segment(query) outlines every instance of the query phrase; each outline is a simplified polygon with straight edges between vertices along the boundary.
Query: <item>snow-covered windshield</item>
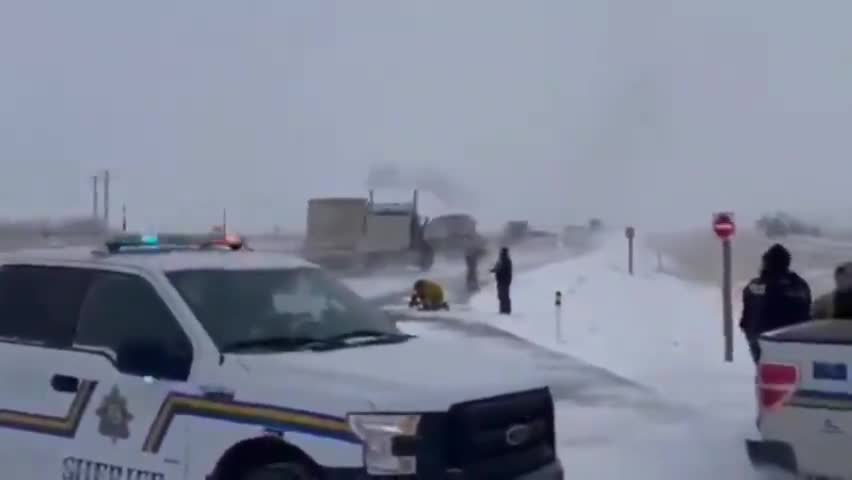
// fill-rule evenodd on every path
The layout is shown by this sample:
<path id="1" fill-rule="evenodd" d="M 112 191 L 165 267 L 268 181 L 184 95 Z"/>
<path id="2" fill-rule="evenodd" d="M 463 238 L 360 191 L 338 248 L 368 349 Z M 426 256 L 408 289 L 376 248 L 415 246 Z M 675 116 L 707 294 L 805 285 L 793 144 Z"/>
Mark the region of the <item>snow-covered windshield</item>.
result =
<path id="1" fill-rule="evenodd" d="M 265 340 L 310 339 L 322 340 L 343 336 L 353 332 L 372 332 L 396 335 L 401 333 L 387 317 L 322 269 L 306 268 L 258 270 L 186 270 L 172 272 L 166 275 L 219 348 L 227 349 L 229 345 L 259 343 Z"/>

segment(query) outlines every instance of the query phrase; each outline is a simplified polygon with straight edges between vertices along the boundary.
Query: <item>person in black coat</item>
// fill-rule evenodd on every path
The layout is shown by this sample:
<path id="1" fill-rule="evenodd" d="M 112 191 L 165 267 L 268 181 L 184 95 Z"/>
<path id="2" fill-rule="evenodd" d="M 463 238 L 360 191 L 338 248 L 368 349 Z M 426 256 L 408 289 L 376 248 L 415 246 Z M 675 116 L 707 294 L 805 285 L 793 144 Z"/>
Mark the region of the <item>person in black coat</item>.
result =
<path id="1" fill-rule="evenodd" d="M 513 270 L 512 261 L 509 255 L 509 251 L 507 247 L 502 247 L 497 262 L 491 270 L 495 277 L 499 306 L 499 310 L 500 314 L 511 314 L 511 307 L 510 288 L 512 280 L 512 276 Z"/>
<path id="2" fill-rule="evenodd" d="M 759 276 L 751 280 L 744 289 L 742 295 L 743 308 L 739 326 L 747 339 L 752 357 L 755 363 L 759 362 L 761 353 L 758 338 L 763 333 L 804 322 L 810 320 L 812 299 L 810 287 L 804 279 L 790 269 L 791 261 L 791 253 L 780 244 L 774 244 L 762 256 L 762 266 Z"/>

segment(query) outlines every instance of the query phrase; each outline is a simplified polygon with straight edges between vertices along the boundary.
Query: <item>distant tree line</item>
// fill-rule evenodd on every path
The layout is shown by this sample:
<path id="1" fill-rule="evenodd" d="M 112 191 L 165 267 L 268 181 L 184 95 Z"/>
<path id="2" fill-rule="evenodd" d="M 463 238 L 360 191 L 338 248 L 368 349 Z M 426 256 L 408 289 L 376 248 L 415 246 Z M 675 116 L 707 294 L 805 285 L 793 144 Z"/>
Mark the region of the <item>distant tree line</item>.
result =
<path id="1" fill-rule="evenodd" d="M 103 220 L 90 217 L 77 217 L 60 220 L 34 220 L 0 221 L 0 237 L 36 237 L 98 235 L 106 232 L 106 225 Z"/>
<path id="2" fill-rule="evenodd" d="M 785 212 L 778 212 L 770 214 L 766 214 L 756 221 L 756 228 L 770 238 L 774 238 L 793 235 L 821 236 L 822 233 L 819 227 L 801 220 Z"/>

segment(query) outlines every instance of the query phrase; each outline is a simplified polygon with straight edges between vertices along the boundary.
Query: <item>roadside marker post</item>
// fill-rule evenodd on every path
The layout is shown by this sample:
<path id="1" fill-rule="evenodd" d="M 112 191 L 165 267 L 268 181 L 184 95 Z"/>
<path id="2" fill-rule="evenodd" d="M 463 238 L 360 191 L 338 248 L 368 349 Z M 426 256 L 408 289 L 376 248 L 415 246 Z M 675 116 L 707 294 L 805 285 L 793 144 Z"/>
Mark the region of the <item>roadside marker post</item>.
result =
<path id="1" fill-rule="evenodd" d="M 562 327 L 562 295 L 561 291 L 555 291 L 555 299 L 554 303 L 555 307 L 555 329 L 557 341 L 561 344 L 563 342 Z"/>
<path id="2" fill-rule="evenodd" d="M 628 271 L 631 276 L 634 275 L 634 248 L 635 228 L 631 226 L 625 227 L 625 236 L 628 242 Z"/>
<path id="3" fill-rule="evenodd" d="M 733 336 L 734 334 L 732 280 L 732 240 L 736 231 L 736 226 L 733 212 L 718 212 L 713 215 L 713 231 L 720 240 L 722 245 L 722 290 L 723 312 L 724 358 L 726 362 L 732 362 L 734 350 Z"/>

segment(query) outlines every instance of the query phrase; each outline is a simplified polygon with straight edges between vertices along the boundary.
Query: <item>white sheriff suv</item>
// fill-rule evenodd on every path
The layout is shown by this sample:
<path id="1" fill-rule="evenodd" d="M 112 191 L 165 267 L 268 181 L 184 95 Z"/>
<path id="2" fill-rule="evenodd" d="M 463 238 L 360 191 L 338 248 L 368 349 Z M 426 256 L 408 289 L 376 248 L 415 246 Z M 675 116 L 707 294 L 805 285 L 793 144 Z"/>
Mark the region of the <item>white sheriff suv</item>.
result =
<path id="1" fill-rule="evenodd" d="M 11 253 L 0 258 L 0 371 L 4 384 L 0 398 L 0 464 L 7 479 L 119 480 L 446 479 L 563 479 L 563 471 L 555 450 L 554 404 L 549 390 L 498 357 L 404 334 L 384 315 L 318 267 L 288 255 L 248 251 L 238 238 L 219 235 L 120 235 L 105 242 L 103 250 L 67 248 Z"/>
<path id="2" fill-rule="evenodd" d="M 830 319 L 803 323 L 764 334 L 760 340 L 762 350 L 757 379 L 759 406 L 758 426 L 761 436 L 760 440 L 748 440 L 746 444 L 749 457 L 756 467 L 785 471 L 799 478 L 826 480 L 852 480 L 852 378 L 849 371 L 852 364 L 852 320 Z"/>

